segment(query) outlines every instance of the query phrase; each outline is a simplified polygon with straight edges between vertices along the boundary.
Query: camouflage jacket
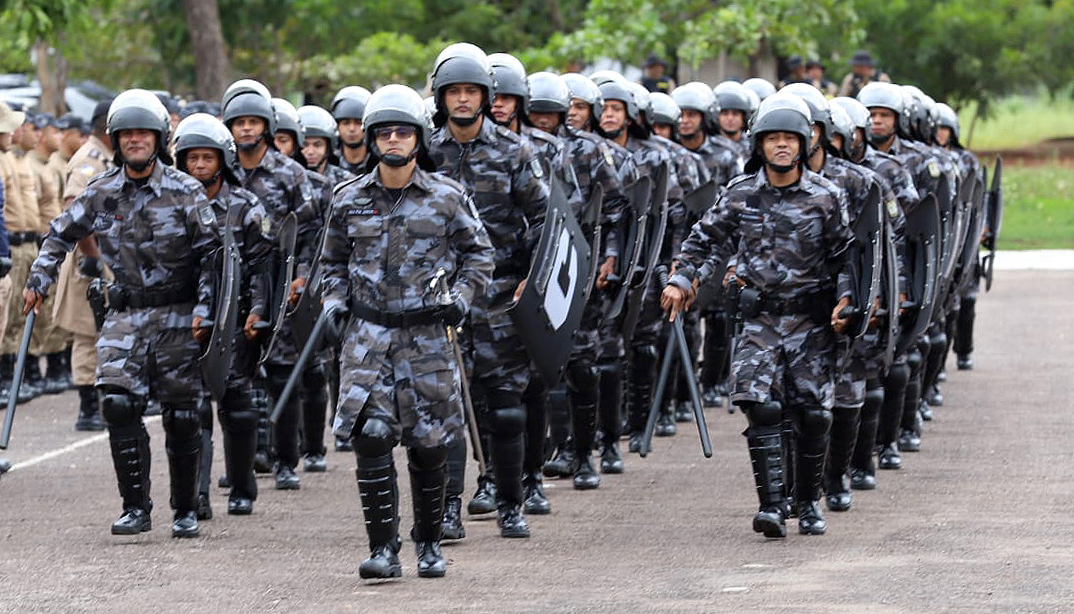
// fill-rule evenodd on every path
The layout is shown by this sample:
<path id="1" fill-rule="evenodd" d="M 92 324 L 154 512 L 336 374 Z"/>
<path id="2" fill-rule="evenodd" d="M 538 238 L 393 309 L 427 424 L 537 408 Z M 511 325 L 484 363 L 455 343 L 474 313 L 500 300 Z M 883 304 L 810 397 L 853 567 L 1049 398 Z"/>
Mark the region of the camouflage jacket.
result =
<path id="1" fill-rule="evenodd" d="M 700 156 L 709 170 L 711 176 L 719 186 L 724 187 L 735 177 L 743 172 L 745 159 L 741 153 L 741 148 L 739 144 L 721 135 L 714 135 L 707 138 L 700 147 L 692 151 Z"/>
<path id="2" fill-rule="evenodd" d="M 770 185 L 765 170 L 756 173 L 743 175 L 731 183 L 718 204 L 706 213 L 683 243 L 673 283 L 687 289 L 695 278 L 703 285 L 723 276 L 720 264 L 735 257 L 738 277 L 771 298 L 782 299 L 798 298 L 833 289 L 835 298 L 850 296 L 850 279 L 845 255 L 853 239 L 849 223 L 845 193 L 825 178 L 805 170 L 799 182 L 783 189 Z"/>
<path id="3" fill-rule="evenodd" d="M 430 154 L 439 172 L 461 183 L 474 202 L 496 252 L 494 276 L 521 279 L 527 275 L 532 251 L 539 240 L 549 196 L 548 180 L 538 158 L 523 138 L 489 121 L 482 121 L 481 130 L 474 139 L 466 143 L 456 141 L 447 125 L 437 129 L 431 136 Z"/>
<path id="4" fill-rule="evenodd" d="M 231 232 L 242 261 L 242 291 L 247 296 L 248 313 L 264 316 L 268 313 L 268 298 L 265 275 L 259 274 L 264 271 L 273 247 L 271 236 L 271 221 L 263 206 L 252 192 L 224 181 L 217 195 L 211 199 L 218 228 L 222 231 L 227 230 Z"/>
<path id="5" fill-rule="evenodd" d="M 473 298 L 483 293 L 492 275 L 495 253 L 471 199 L 460 184 L 448 178 L 416 168 L 410 182 L 397 198 L 383 187 L 378 168 L 346 186 L 335 194 L 320 261 L 323 274 L 324 305 L 328 307 L 353 301 L 376 309 L 399 311 L 435 305 L 435 293 L 429 289 L 429 282 L 440 268 L 444 268 L 449 286 L 469 304 L 473 304 Z"/>
<path id="6" fill-rule="evenodd" d="M 346 181 L 356 178 L 357 174 L 334 164 L 328 163 L 325 167 L 324 173 L 322 173 L 329 181 L 333 188 Z"/>
<path id="7" fill-rule="evenodd" d="M 56 278 L 60 264 L 78 241 L 94 233 L 104 262 L 110 268 L 118 284 L 132 295 L 155 292 L 191 290 L 190 298 L 197 303 L 192 315 L 208 317 L 213 300 L 210 265 L 213 253 L 222 245 L 215 214 L 199 182 L 179 171 L 158 162 L 145 183 L 139 187 L 121 168 L 113 168 L 95 177 L 69 207 L 54 220 L 32 267 L 27 286 L 45 294 Z"/>
<path id="8" fill-rule="evenodd" d="M 603 253 L 605 258 L 619 256 L 619 240 L 616 227 L 627 205 L 627 200 L 619 174 L 617 164 L 611 148 L 605 140 L 586 132 L 573 129 L 565 124 L 560 126 L 557 131 L 565 145 L 566 157 L 573 169 L 577 188 L 568 195 L 568 200 L 576 214 L 581 214 L 581 209 L 588 201 L 596 185 L 600 185 L 603 191 L 603 198 L 598 222 L 607 230 L 604 236 Z"/>
<path id="9" fill-rule="evenodd" d="M 913 179 L 916 190 L 922 199 L 929 194 L 935 193 L 938 187 L 940 177 L 944 173 L 941 162 L 923 145 L 896 136 L 892 145 L 886 153 L 894 156 L 909 172 Z"/>

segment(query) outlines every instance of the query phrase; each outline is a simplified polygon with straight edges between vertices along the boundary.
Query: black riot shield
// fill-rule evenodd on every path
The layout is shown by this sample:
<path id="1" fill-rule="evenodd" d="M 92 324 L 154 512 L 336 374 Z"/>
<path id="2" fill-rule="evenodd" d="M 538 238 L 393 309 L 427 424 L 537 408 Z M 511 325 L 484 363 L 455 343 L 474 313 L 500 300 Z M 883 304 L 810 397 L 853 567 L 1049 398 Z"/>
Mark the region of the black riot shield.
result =
<path id="1" fill-rule="evenodd" d="M 688 213 L 692 214 L 695 218 L 699 218 L 715 204 L 719 188 L 715 180 L 711 180 L 690 193 L 684 195 L 683 200 L 684 205 Z"/>
<path id="2" fill-rule="evenodd" d="M 590 196 L 579 215 L 579 221 L 584 233 L 589 237 L 591 257 L 590 265 L 583 291 L 585 295 L 585 300 L 588 301 L 593 289 L 602 257 L 602 229 L 600 223 L 601 212 L 603 207 L 603 187 L 599 184 L 593 184 Z"/>
<path id="3" fill-rule="evenodd" d="M 978 253 L 985 220 L 983 205 L 984 185 L 980 177 L 973 177 L 971 192 L 968 199 L 966 228 L 956 270 L 956 287 L 960 293 L 965 290 L 973 284 L 978 274 Z"/>
<path id="4" fill-rule="evenodd" d="M 899 308 L 900 304 L 898 270 L 897 248 L 893 230 L 890 223 L 885 221 L 883 231 L 883 263 L 881 281 L 881 309 L 877 314 L 880 324 L 880 336 L 884 347 L 883 362 L 885 372 L 892 363 L 895 355 L 896 343 L 899 327 Z"/>
<path id="5" fill-rule="evenodd" d="M 305 284 L 294 307 L 287 313 L 297 347 L 304 348 L 313 331 L 316 322 L 322 310 L 322 292 L 320 268 L 320 254 L 323 247 L 327 227 L 323 227 L 320 236 L 319 247 Z"/>
<path id="6" fill-rule="evenodd" d="M 648 216 L 649 204 L 653 193 L 651 177 L 641 177 L 625 190 L 629 198 L 629 207 L 623 212 L 618 227 L 620 250 L 614 277 L 610 276 L 608 281 L 611 287 L 612 296 L 606 317 L 611 321 L 621 316 L 629 290 L 629 280 L 631 272 L 637 267 L 641 256 Z"/>
<path id="7" fill-rule="evenodd" d="M 199 359 L 204 382 L 215 400 L 219 403 L 224 395 L 230 370 L 232 353 L 238 322 L 239 298 L 241 279 L 241 256 L 232 234 L 230 224 L 223 228 L 223 245 L 219 252 L 220 273 L 216 281 L 216 298 L 214 311 L 212 332 L 207 346 Z"/>
<path id="8" fill-rule="evenodd" d="M 1002 157 L 997 157 L 995 164 L 991 185 L 986 198 L 986 231 L 983 243 L 985 248 L 990 251 L 995 251 L 1001 228 L 1003 208 L 1002 177 Z"/>
<path id="9" fill-rule="evenodd" d="M 928 194 L 906 217 L 906 272 L 909 278 L 909 303 L 906 307 L 906 312 L 901 322 L 895 355 L 902 355 L 925 330 L 929 323 L 936 298 L 940 262 L 939 243 L 940 222 L 935 194 Z"/>
<path id="10" fill-rule="evenodd" d="M 659 262 L 663 245 L 668 216 L 668 206 L 667 197 L 669 173 L 668 163 L 664 163 L 657 167 L 654 173 L 653 195 L 650 204 L 644 242 L 642 249 L 642 256 L 629 281 L 630 291 L 627 296 L 626 311 L 621 329 L 624 339 L 630 338 L 641 314 L 645 293 L 654 269 Z"/>
<path id="11" fill-rule="evenodd" d="M 856 309 L 846 333 L 850 337 L 858 338 L 865 334 L 868 327 L 870 313 L 879 297 L 883 260 L 884 228 L 880 187 L 874 182 L 870 188 L 867 199 L 852 228 L 855 239 L 851 253 L 850 266 L 853 295 L 852 302 Z"/>
<path id="12" fill-rule="evenodd" d="M 940 255 L 940 292 L 949 280 L 954 265 L 956 254 L 955 249 L 957 241 L 955 239 L 955 210 L 956 204 L 952 200 L 950 194 L 950 187 L 946 173 L 942 174 L 937 182 L 936 199 L 940 223 L 939 239 Z"/>
<path id="13" fill-rule="evenodd" d="M 591 270 L 591 249 L 587 239 L 567 203 L 559 182 L 553 182 L 543 231 L 532 259 L 526 285 L 518 301 L 510 308 L 509 312 L 518 334 L 546 384 L 551 388 L 559 382 L 573 347 L 573 335 L 580 324 L 586 297 L 586 278 Z"/>
<path id="14" fill-rule="evenodd" d="M 293 279 L 295 269 L 297 232 L 297 216 L 292 212 L 284 218 L 277 231 L 277 242 L 275 275 L 271 285 L 271 308 L 270 319 L 272 323 L 271 334 L 268 341 L 264 346 L 259 363 L 263 363 L 271 354 L 278 342 L 286 318 L 290 284 Z"/>

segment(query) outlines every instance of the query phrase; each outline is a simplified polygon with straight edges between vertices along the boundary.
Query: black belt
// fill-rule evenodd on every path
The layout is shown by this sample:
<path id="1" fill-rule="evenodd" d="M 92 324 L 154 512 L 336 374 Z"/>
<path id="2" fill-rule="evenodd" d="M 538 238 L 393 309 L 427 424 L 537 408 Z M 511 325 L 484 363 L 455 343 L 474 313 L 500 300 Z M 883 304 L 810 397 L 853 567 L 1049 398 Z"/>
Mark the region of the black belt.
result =
<path id="1" fill-rule="evenodd" d="M 9 244 L 12 246 L 17 246 L 28 243 L 37 243 L 40 238 L 40 234 L 32 231 L 20 231 L 18 232 L 13 232 L 8 234 Z"/>
<path id="2" fill-rule="evenodd" d="M 759 302 L 759 307 L 761 312 L 776 316 L 795 315 L 815 315 L 820 312 L 829 314 L 835 305 L 833 293 L 823 291 L 801 297 L 790 299 L 774 299 L 766 297 L 762 297 Z"/>
<path id="3" fill-rule="evenodd" d="M 387 328 L 404 328 L 438 323 L 442 322 L 441 317 L 442 309 L 438 307 L 430 307 L 401 311 L 385 311 L 361 304 L 350 303 L 351 316 L 374 323 Z"/>
<path id="4" fill-rule="evenodd" d="M 196 298 L 196 290 L 194 286 L 156 290 L 139 290 L 135 291 L 117 284 L 111 284 L 108 289 L 108 310 L 123 311 L 129 308 L 137 309 L 158 307 L 195 302 Z"/>

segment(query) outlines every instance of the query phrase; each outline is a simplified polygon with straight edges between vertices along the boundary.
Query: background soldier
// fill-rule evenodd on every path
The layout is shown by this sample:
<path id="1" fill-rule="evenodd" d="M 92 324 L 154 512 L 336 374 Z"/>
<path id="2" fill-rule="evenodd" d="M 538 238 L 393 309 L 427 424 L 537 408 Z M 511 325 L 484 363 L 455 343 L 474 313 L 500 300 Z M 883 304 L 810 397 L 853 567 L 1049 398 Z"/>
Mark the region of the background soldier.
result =
<path id="1" fill-rule="evenodd" d="M 868 51 L 860 50 L 854 53 L 850 61 L 851 71 L 843 79 L 838 91 L 837 95 L 856 98 L 861 90 L 871 82 L 890 82 L 890 77 L 878 69 L 872 56 Z"/>
<path id="2" fill-rule="evenodd" d="M 14 111 L 4 102 L 0 100 L 0 196 L 4 197 L 0 205 L 0 219 L 7 215 L 8 210 L 8 191 L 14 189 L 14 198 L 19 199 L 17 183 L 8 153 L 11 143 L 11 134 L 24 121 L 23 113 Z M 11 269 L 11 260 L 6 219 L 0 226 L 0 324 L 0 344 L 5 333 L 3 324 L 6 324 L 11 301 L 10 295 L 13 291 L 12 282 L 8 274 Z M 6 378 L 0 385 L 0 395 L 6 403 L 8 387 L 11 380 Z M 0 368 L 0 378 L 9 377 L 13 369 L 4 370 Z M 4 362 L 0 362 L 0 367 L 6 366 Z"/>
<path id="3" fill-rule="evenodd" d="M 356 175 L 364 174 L 366 159 L 368 155 L 362 119 L 370 93 L 366 88 L 359 86 L 348 86 L 341 89 L 334 98 L 330 110 L 337 123 L 339 132 L 339 164 L 341 168 Z"/>
<path id="4" fill-rule="evenodd" d="M 40 307 L 57 274 L 58 266 L 77 241 L 95 232 L 102 254 L 118 280 L 109 289 L 109 309 L 98 344 L 98 382 L 123 504 L 123 514 L 112 526 L 112 534 L 136 534 L 151 530 L 149 464 L 149 437 L 141 417 L 150 393 L 161 401 L 171 481 L 172 536 L 191 537 L 199 535 L 196 515 L 200 444 L 200 423 L 196 407 L 203 385 L 196 358 L 200 352 L 196 338 L 207 338 L 210 329 L 201 327 L 201 321 L 208 316 L 212 299 L 208 268 L 211 252 L 219 246 L 215 218 L 199 182 L 165 165 L 171 162 L 166 146 L 170 123 L 167 111 L 154 95 L 144 90 L 128 90 L 116 98 L 108 112 L 108 130 L 119 167 L 100 176 L 54 221 L 23 292 L 26 313 Z"/>
<path id="5" fill-rule="evenodd" d="M 480 297 L 492 274 L 494 252 L 471 199 L 459 183 L 436 174 L 428 152 L 431 123 L 420 95 L 404 85 L 388 85 L 375 92 L 366 106 L 367 147 L 378 166 L 340 191 L 334 201 L 321 260 L 324 272 L 326 314 L 337 338 L 342 334 L 341 394 L 334 429 L 337 436 L 353 438 L 357 459 L 356 473 L 371 554 L 358 568 L 362 578 L 399 577 L 398 490 L 391 449 L 400 441 L 406 446 L 414 515 L 413 531 L 420 577 L 443 577 L 447 566 L 440 549 L 448 446 L 462 437 L 461 365 L 452 360 L 454 352 L 444 327 L 461 325 L 470 304 Z M 439 270 L 451 291 L 449 297 L 436 297 L 429 284 Z"/>
<path id="6" fill-rule="evenodd" d="M 355 174 L 338 166 L 340 161 L 336 153 L 339 143 L 339 134 L 336 121 L 328 111 L 315 105 L 305 105 L 297 110 L 299 121 L 304 133 L 304 144 L 302 149 L 308 168 L 326 177 L 330 185 L 334 187 L 345 181 L 355 178 Z"/>

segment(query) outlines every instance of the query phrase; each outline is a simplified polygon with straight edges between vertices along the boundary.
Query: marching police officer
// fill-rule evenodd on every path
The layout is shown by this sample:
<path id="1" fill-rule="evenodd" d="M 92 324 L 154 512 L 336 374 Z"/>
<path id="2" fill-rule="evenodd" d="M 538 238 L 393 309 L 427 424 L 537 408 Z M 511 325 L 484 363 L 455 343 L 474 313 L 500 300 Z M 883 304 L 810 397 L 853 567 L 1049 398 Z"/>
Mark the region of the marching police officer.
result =
<path id="1" fill-rule="evenodd" d="M 477 209 L 461 184 L 436 173 L 428 155 L 432 125 L 420 96 L 405 85 L 387 85 L 370 96 L 363 119 L 370 156 L 377 163 L 370 172 L 340 190 L 334 200 L 321 259 L 324 275 L 324 307 L 335 337 L 342 331 L 341 392 L 334 427 L 335 435 L 353 439 L 357 460 L 356 473 L 371 554 L 358 568 L 362 578 L 399 577 L 398 488 L 391 450 L 399 441 L 406 445 L 414 514 L 413 531 L 420 577 L 443 577 L 447 566 L 440 549 L 446 480 L 445 467 L 448 446 L 464 436 L 460 364 L 451 359 L 455 351 L 444 327 L 461 325 L 470 304 L 479 301 L 492 274 L 495 252 L 479 219 Z M 437 271 L 441 271 L 444 293 L 435 286 Z"/>
<path id="2" fill-rule="evenodd" d="M 368 154 L 362 121 L 366 104 L 371 94 L 366 88 L 359 86 L 348 86 L 341 89 L 333 99 L 330 110 L 337 123 L 339 134 L 339 164 L 341 168 L 356 175 L 363 175 Z"/>
<path id="3" fill-rule="evenodd" d="M 97 344 L 98 358 L 97 386 L 102 395 L 101 408 L 108 425 L 111 448 L 123 504 L 123 514 L 112 526 L 112 534 L 137 534 L 151 529 L 149 436 L 141 419 L 150 393 L 160 399 L 171 480 L 171 504 L 174 510 L 173 537 L 197 537 L 197 491 L 201 440 L 197 403 L 203 387 L 196 359 L 200 352 L 197 340 L 210 332 L 199 325 L 209 314 L 212 297 L 208 266 L 211 254 L 220 245 L 215 216 L 200 183 L 171 167 L 167 147 L 170 119 L 166 110 L 153 93 L 136 89 L 123 92 L 110 106 L 107 121 L 117 167 L 95 178 L 65 212 L 54 220 L 23 291 L 25 313 L 40 308 L 56 277 L 60 263 L 79 240 L 94 232 L 103 258 L 117 278 L 109 290 L 109 310 Z"/>

